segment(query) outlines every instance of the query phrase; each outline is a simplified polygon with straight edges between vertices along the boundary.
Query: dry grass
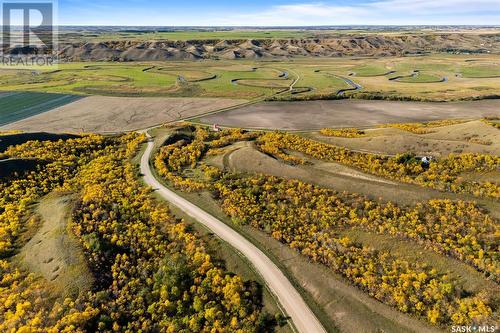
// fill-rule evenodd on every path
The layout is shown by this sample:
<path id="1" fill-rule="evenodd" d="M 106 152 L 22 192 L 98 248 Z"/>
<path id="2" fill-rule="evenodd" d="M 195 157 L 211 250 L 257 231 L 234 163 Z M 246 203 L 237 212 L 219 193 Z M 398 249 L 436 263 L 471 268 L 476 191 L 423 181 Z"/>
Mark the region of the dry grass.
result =
<path id="1" fill-rule="evenodd" d="M 306 165 L 293 166 L 284 163 L 260 152 L 250 143 L 238 143 L 226 148 L 226 154 L 208 158 L 209 164 L 225 168 L 232 171 L 256 174 L 260 173 L 293 179 L 297 179 L 339 191 L 345 191 L 359 193 L 375 200 L 391 201 L 401 205 L 411 205 L 415 202 L 443 196 L 443 193 L 430 189 L 425 189 L 418 186 L 393 182 L 376 176 L 370 175 L 344 165 L 333 163 L 328 163 L 308 158 L 303 155 L 299 156 L 307 161 Z"/>
<path id="2" fill-rule="evenodd" d="M 19 255 L 20 260 L 31 271 L 42 276 L 46 279 L 54 294 L 58 296 L 74 296 L 91 288 L 93 282 L 93 278 L 86 264 L 83 252 L 78 242 L 68 229 L 69 214 L 73 203 L 72 195 L 50 194 L 41 200 L 36 209 L 36 213 L 40 216 L 42 223 L 41 227 L 22 249 Z"/>
<path id="3" fill-rule="evenodd" d="M 398 153 L 413 152 L 419 155 L 445 156 L 451 153 L 459 153 L 463 152 L 480 153 L 495 155 L 500 155 L 500 132 L 493 127 L 488 125 L 481 121 L 472 121 L 464 123 L 436 128 L 432 128 L 432 133 L 424 134 L 419 135 L 398 129 L 388 128 L 369 130 L 366 131 L 366 137 L 353 139 L 334 137 L 326 137 L 322 135 L 312 134 L 310 136 L 317 140 L 351 149 L 356 150 L 392 155 Z M 483 144 L 485 142 L 492 142 L 488 145 Z"/>

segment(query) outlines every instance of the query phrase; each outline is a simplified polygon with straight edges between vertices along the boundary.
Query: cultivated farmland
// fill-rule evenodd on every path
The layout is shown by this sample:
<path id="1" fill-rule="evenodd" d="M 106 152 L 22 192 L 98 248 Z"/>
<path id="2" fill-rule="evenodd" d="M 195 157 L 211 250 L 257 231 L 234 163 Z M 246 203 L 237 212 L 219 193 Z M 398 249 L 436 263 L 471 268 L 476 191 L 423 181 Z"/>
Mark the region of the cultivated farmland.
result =
<path id="1" fill-rule="evenodd" d="M 11 93 L 4 93 L 0 94 L 0 126 L 15 122 L 27 118 L 40 114 L 75 101 L 81 98 L 80 96 L 59 94 L 40 93 L 32 92 L 13 92 Z"/>
<path id="2" fill-rule="evenodd" d="M 328 100 L 326 101 L 267 102 L 258 103 L 198 118 L 199 122 L 207 124 L 215 123 L 229 127 L 262 129 L 295 130 L 316 130 L 326 127 L 340 128 L 347 127 L 367 127 L 392 123 L 418 122 L 452 118 L 479 118 L 491 116 L 496 117 L 500 116 L 500 100 L 490 100 L 438 103 L 420 102 L 376 101 L 354 100 Z"/>
<path id="3" fill-rule="evenodd" d="M 100 132 L 98 133 L 129 131 L 145 128 L 168 122 L 173 122 L 246 103 L 247 100 L 206 98 L 173 98 L 115 97 L 94 96 L 81 99 L 75 102 L 50 111 L 0 128 L 4 130 L 11 130 L 59 132 Z"/>

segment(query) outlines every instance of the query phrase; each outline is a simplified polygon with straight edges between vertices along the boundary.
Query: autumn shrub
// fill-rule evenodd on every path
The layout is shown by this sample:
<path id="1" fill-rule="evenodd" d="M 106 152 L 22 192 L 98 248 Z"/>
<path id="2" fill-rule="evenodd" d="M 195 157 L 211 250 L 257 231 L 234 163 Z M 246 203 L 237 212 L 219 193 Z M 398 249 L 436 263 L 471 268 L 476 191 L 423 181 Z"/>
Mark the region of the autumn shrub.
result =
<path id="1" fill-rule="evenodd" d="M 7 149 L 8 157 L 42 158 L 48 162 L 35 172 L 28 172 L 13 179 L 0 179 L 0 237 L 2 246 L 0 264 L 0 332 L 7 332 L 143 332 L 256 332 L 262 317 L 260 295 L 252 282 L 245 282 L 239 276 L 227 273 L 211 256 L 200 239 L 181 221 L 175 219 L 166 207 L 151 199 L 151 191 L 139 182 L 136 167 L 129 161 L 145 137 L 136 133 L 113 137 L 94 135 L 58 142 L 43 142 L 33 141 Z M 24 217 L 30 214 L 30 205 L 42 196 L 54 190 L 70 191 L 78 194 L 79 198 L 72 212 L 70 226 L 86 254 L 85 259 L 96 281 L 90 291 L 64 299 L 54 297 L 44 280 L 17 267 L 15 261 L 11 261 L 12 251 L 25 227 Z M 206 171 L 214 176 L 213 170 Z"/>
<path id="2" fill-rule="evenodd" d="M 352 151 L 345 148 L 319 142 L 296 135 L 277 132 L 263 134 L 257 140 L 259 149 L 266 153 L 287 161 L 296 159 L 296 157 L 286 153 L 287 150 L 300 152 L 316 159 L 331 161 L 344 164 L 378 176 L 404 182 L 411 183 L 444 191 L 449 191 L 457 193 L 469 193 L 475 196 L 484 197 L 500 198 L 500 187 L 497 183 L 485 181 L 481 182 L 468 180 L 461 177 L 464 172 L 482 172 L 500 170 L 500 157 L 492 155 L 471 153 L 453 154 L 435 161 L 424 167 L 421 163 L 401 163 L 402 154 L 392 157 Z"/>
<path id="3" fill-rule="evenodd" d="M 365 136 L 365 132 L 357 129 L 355 128 L 333 129 L 329 128 L 325 128 L 320 130 L 320 134 L 325 135 L 323 136 L 338 137 L 353 138 Z"/>
<path id="4" fill-rule="evenodd" d="M 205 128 L 197 127 L 195 130 L 194 136 L 191 141 L 181 140 L 167 145 L 160 148 L 154 159 L 154 165 L 159 174 L 179 189 L 190 192 L 196 192 L 207 188 L 207 184 L 202 181 L 192 179 L 187 177 L 183 177 L 182 173 L 185 168 L 195 168 L 202 157 L 208 152 L 215 154 L 220 152 L 219 149 L 238 141 L 254 140 L 258 134 L 237 129 L 228 129 L 218 132 L 208 132 Z"/>
<path id="5" fill-rule="evenodd" d="M 82 188 L 82 198 L 73 215 L 73 228 L 88 255 L 91 269 L 99 277 L 98 284 L 105 294 L 100 305 L 100 317 L 111 318 L 112 322 L 98 321 L 100 328 L 134 332 L 147 328 L 150 332 L 163 330 L 174 332 L 187 331 L 200 332 L 241 330 L 251 332 L 259 316 L 261 303 L 255 301 L 247 286 L 240 277 L 227 274 L 214 262 L 200 241 L 190 232 L 185 224 L 172 218 L 169 211 L 152 200 L 147 189 L 141 186 L 137 180 L 135 167 L 115 155 L 96 159 L 83 169 L 76 178 L 78 187 Z M 96 241 L 100 246 L 93 246 Z"/>
<path id="6" fill-rule="evenodd" d="M 483 121 L 483 122 L 498 129 L 500 129 L 500 117 L 487 117 L 481 120 Z"/>
<path id="7" fill-rule="evenodd" d="M 407 210 L 400 209 L 392 204 L 378 204 L 355 194 L 341 194 L 295 180 L 287 180 L 264 175 L 248 177 L 234 175 L 222 177 L 215 185 L 215 195 L 225 213 L 240 223 L 252 225 L 312 259 L 329 267 L 375 298 L 404 312 L 419 315 L 436 324 L 491 322 L 492 305 L 484 294 L 462 296 L 467 294 L 459 282 L 439 273 L 429 265 L 411 262 L 395 257 L 388 252 L 372 250 L 338 235 L 338 231 L 347 228 L 359 228 L 375 232 L 399 235 L 418 241 L 439 253 L 447 254 L 463 260 L 492 274 L 498 274 L 498 251 L 491 235 L 499 232 L 495 222 L 471 203 L 434 200 Z"/>
<path id="8" fill-rule="evenodd" d="M 433 132 L 432 128 L 448 126 L 463 123 L 467 121 L 461 120 L 454 120 L 450 119 L 448 120 L 441 120 L 419 123 L 399 123 L 380 125 L 379 128 L 396 128 L 417 134 L 427 134 Z"/>

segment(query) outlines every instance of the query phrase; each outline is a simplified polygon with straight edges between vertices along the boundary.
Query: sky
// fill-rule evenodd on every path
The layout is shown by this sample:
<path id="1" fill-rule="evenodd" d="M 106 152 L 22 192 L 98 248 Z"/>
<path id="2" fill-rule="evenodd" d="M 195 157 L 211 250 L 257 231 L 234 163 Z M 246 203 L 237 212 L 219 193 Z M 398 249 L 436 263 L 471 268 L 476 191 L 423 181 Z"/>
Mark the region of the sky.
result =
<path id="1" fill-rule="evenodd" d="M 500 0 L 361 0 L 357 1 L 347 0 L 316 1 L 300 0 L 175 0 L 151 0 L 147 1 L 133 0 L 58 0 L 59 25 L 108 25 L 131 26 L 289 26 L 334 25 L 500 25 Z"/>

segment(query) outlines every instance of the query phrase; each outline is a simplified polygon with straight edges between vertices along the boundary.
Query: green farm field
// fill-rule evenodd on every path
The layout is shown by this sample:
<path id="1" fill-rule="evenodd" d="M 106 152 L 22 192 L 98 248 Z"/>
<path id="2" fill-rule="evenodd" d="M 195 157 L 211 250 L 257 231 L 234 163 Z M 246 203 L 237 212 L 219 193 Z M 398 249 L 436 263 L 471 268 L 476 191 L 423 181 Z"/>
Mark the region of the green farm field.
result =
<path id="1" fill-rule="evenodd" d="M 206 31 L 147 31 L 143 32 L 130 30 L 132 31 L 107 32 L 100 34 L 88 33 L 78 36 L 78 40 L 90 41 L 95 42 L 95 41 L 124 40 L 207 40 L 230 39 L 272 39 L 279 38 L 283 39 L 294 38 L 303 38 L 315 36 L 314 31 L 298 30 L 261 30 L 263 31 L 254 30 Z"/>
<path id="2" fill-rule="evenodd" d="M 428 29 L 424 30 L 416 28 L 410 29 L 395 29 L 379 27 L 380 28 L 362 29 L 353 28 L 347 29 L 303 29 L 299 28 L 277 29 L 259 29 L 255 28 L 247 29 L 181 29 L 172 31 L 159 29 L 120 29 L 115 31 L 111 30 L 106 31 L 89 29 L 77 30 L 61 30 L 62 34 L 63 40 L 71 42 L 76 41 L 94 42 L 109 41 L 134 40 L 138 41 L 167 40 L 185 41 L 192 40 L 211 40 L 266 39 L 288 39 L 334 37 L 348 34 L 351 35 L 369 35 L 398 36 L 417 33 L 434 34 L 444 33 L 438 29 L 434 29 L 434 31 Z M 447 33 L 466 34 L 478 34 L 476 33 L 489 34 L 496 33 L 496 29 L 480 28 L 473 29 L 443 30 Z"/>
<path id="3" fill-rule="evenodd" d="M 124 29 L 117 31 L 78 31 L 77 33 L 69 31 L 63 31 L 63 39 L 69 41 L 83 41 L 87 42 L 118 41 L 124 40 L 131 41 L 172 40 L 178 41 L 199 40 L 234 40 L 257 39 L 291 39 L 308 38 L 329 37 L 348 34 L 369 34 L 398 35 L 402 32 L 391 31 L 348 29 L 337 30 L 333 29 L 325 30 L 303 29 L 238 29 L 216 30 L 212 29 L 204 30 L 200 29 L 194 30 L 187 30 L 167 31 L 147 29 L 145 30 Z"/>
<path id="4" fill-rule="evenodd" d="M 162 62 L 112 63 L 76 63 L 60 64 L 57 70 L 34 72 L 29 71 L 0 69 L 0 89 L 6 91 L 26 91 L 86 95 L 125 96 L 217 97 L 230 98 L 296 100 L 321 99 L 334 99 L 342 96 L 373 99 L 401 99 L 431 101 L 442 101 L 468 99 L 478 99 L 497 96 L 500 89 L 500 68 L 497 57 L 493 55 L 437 55 L 413 57 L 354 58 L 301 58 L 281 60 L 214 60 Z"/>
<path id="5" fill-rule="evenodd" d="M 28 92 L 24 93 L 20 92 L 14 92 L 10 93 L 0 93 L 0 125 L 4 125 L 48 111 L 80 99 L 80 96 L 59 94 L 53 94 L 34 92 Z"/>

